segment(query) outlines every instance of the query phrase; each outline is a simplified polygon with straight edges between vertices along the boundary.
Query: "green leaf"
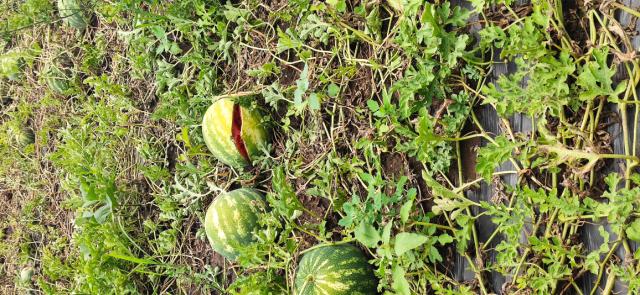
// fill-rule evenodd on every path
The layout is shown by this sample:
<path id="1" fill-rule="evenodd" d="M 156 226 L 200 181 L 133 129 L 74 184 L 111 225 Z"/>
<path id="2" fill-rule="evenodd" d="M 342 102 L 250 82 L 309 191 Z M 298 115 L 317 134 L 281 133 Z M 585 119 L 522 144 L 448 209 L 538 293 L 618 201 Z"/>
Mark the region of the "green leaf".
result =
<path id="1" fill-rule="evenodd" d="M 310 110 L 315 111 L 321 110 L 320 109 L 321 105 L 320 104 L 320 98 L 318 94 L 317 93 L 313 93 L 308 97 L 309 105 Z"/>
<path id="2" fill-rule="evenodd" d="M 339 12 L 345 12 L 346 8 L 346 1 L 344 0 L 327 0 L 326 3 L 333 7 Z"/>
<path id="3" fill-rule="evenodd" d="M 278 166 L 273 169 L 273 175 L 272 179 L 273 193 L 269 194 L 267 197 L 269 204 L 274 211 L 288 220 L 292 220 L 296 219 L 304 208 L 287 179 L 283 166 Z"/>
<path id="4" fill-rule="evenodd" d="M 420 234 L 412 233 L 399 233 L 395 238 L 395 244 L 394 248 L 395 248 L 396 255 L 400 256 L 407 252 L 416 248 L 422 245 L 428 241 L 429 237 Z"/>
<path id="5" fill-rule="evenodd" d="M 438 242 L 442 245 L 444 245 L 453 242 L 454 238 L 449 235 L 445 233 L 446 234 L 440 234 L 442 235 L 438 236 Z"/>
<path id="6" fill-rule="evenodd" d="M 303 44 L 303 42 L 293 35 L 293 34 L 288 28 L 286 32 L 284 32 L 278 28 L 278 35 L 279 39 L 278 40 L 276 53 L 281 53 L 284 51 L 291 49 L 297 49 L 295 50 L 302 48 Z"/>
<path id="7" fill-rule="evenodd" d="M 234 6 L 230 4 L 225 4 L 225 8 L 223 11 L 223 13 L 226 19 L 232 22 L 238 23 L 243 22 L 245 22 L 250 12 L 248 9 L 244 9 Z"/>
<path id="8" fill-rule="evenodd" d="M 441 184 L 439 183 L 432 177 L 425 172 L 423 170 L 422 176 L 428 186 L 432 189 L 432 193 L 434 196 L 441 197 L 445 199 L 458 199 L 463 197 L 458 194 L 452 190 L 448 189 Z"/>
<path id="9" fill-rule="evenodd" d="M 470 202 L 466 202 L 458 199 L 434 198 L 434 204 L 431 209 L 434 214 L 438 215 L 443 212 L 448 212 L 456 210 L 457 213 L 453 214 L 450 218 L 455 219 L 460 212 L 457 212 L 461 209 L 466 208 L 470 206 Z"/>
<path id="10" fill-rule="evenodd" d="M 505 136 L 502 135 L 495 138 L 495 144 L 490 144 L 479 149 L 476 168 L 476 172 L 482 176 L 487 181 L 491 181 L 492 175 L 496 168 L 509 159 L 514 149 L 521 144 L 509 141 Z"/>
<path id="11" fill-rule="evenodd" d="M 439 252 L 438 249 L 432 246 L 429 250 L 429 260 L 434 263 L 440 262 L 442 261 L 442 257 Z"/>
<path id="12" fill-rule="evenodd" d="M 462 57 L 465 52 L 465 50 L 469 37 L 469 36 L 465 34 L 466 35 L 461 35 L 457 37 L 455 43 L 454 50 L 448 54 L 447 59 L 448 66 L 452 68 L 456 66 L 458 58 Z"/>
<path id="13" fill-rule="evenodd" d="M 405 276 L 405 269 L 400 266 L 396 264 L 396 265 L 393 266 L 392 274 L 393 284 L 392 282 L 392 287 L 396 293 L 396 294 L 403 295 L 410 295 L 411 293 L 410 286 Z"/>
<path id="14" fill-rule="evenodd" d="M 366 17 L 366 22 L 365 33 L 366 33 L 375 37 L 375 38 L 379 38 L 381 36 L 381 32 L 382 22 L 380 16 L 380 7 L 376 6 L 375 8 L 374 6 Z"/>
<path id="15" fill-rule="evenodd" d="M 474 11 L 477 12 L 481 12 L 483 11 L 486 4 L 485 0 L 470 0 L 470 2 L 474 8 Z"/>
<path id="16" fill-rule="evenodd" d="M 409 217 L 410 212 L 413 204 L 413 200 L 409 200 L 403 204 L 400 210 L 400 216 L 403 223 L 406 223 Z"/>
<path id="17" fill-rule="evenodd" d="M 80 189 L 81 195 L 86 202 L 91 202 L 99 200 L 97 195 L 96 194 L 94 186 L 90 185 L 84 181 L 82 181 L 80 187 Z"/>
<path id="18" fill-rule="evenodd" d="M 304 68 L 298 80 L 296 80 L 296 84 L 297 88 L 294 92 L 294 106 L 297 112 L 302 112 L 304 109 L 306 104 L 303 100 L 303 97 L 309 87 L 308 72 L 308 66 L 305 64 Z"/>
<path id="19" fill-rule="evenodd" d="M 109 204 L 105 204 L 94 211 L 93 215 L 95 219 L 99 224 L 103 224 L 111 213 L 111 207 Z"/>
<path id="20" fill-rule="evenodd" d="M 494 105 L 499 115 L 506 116 L 515 113 L 525 113 L 532 117 L 538 117 L 550 109 L 555 116 L 574 100 L 569 87 L 569 79 L 574 73 L 576 68 L 575 63 L 570 54 L 562 51 L 558 56 L 546 55 L 535 61 L 519 57 L 514 60 L 519 70 L 512 74 L 500 76 L 497 82 L 485 85 L 482 90 L 486 97 L 483 103 Z M 512 46 L 508 43 L 505 48 Z M 526 80 L 525 86 L 522 81 Z"/>
<path id="21" fill-rule="evenodd" d="M 377 101 L 371 99 L 367 101 L 367 105 L 369 109 L 373 112 L 377 112 L 380 108 L 380 107 Z"/>
<path id="22" fill-rule="evenodd" d="M 443 23 L 447 25 L 450 24 L 457 26 L 461 26 L 465 25 L 471 15 L 472 11 L 469 10 L 461 7 L 462 6 L 455 6 L 451 12 L 450 15 L 442 15 L 441 18 L 446 18 L 446 21 Z M 449 2 L 444 2 L 446 3 L 441 6 L 442 7 L 446 6 Z M 463 35 L 461 36 L 465 36 L 467 35 Z"/>
<path id="23" fill-rule="evenodd" d="M 501 27 L 494 25 L 488 25 L 479 31 L 480 38 L 480 47 L 483 49 L 488 49 L 494 46 L 497 48 L 502 48 L 506 41 L 507 37 L 505 31 Z M 484 3 L 481 4 L 484 5 Z"/>
<path id="24" fill-rule="evenodd" d="M 637 219 L 627 227 L 625 231 L 628 238 L 634 241 L 640 241 L 640 219 Z"/>
<path id="25" fill-rule="evenodd" d="M 388 244 L 390 243 L 390 239 L 391 231 L 393 224 L 393 219 L 391 219 L 385 226 L 383 229 L 382 240 L 383 244 Z"/>
<path id="26" fill-rule="evenodd" d="M 598 274 L 599 268 L 600 257 L 600 253 L 598 252 L 590 252 L 587 256 L 584 263 L 584 267 L 590 271 L 594 275 Z"/>
<path id="27" fill-rule="evenodd" d="M 378 246 L 378 243 L 381 239 L 380 234 L 374 226 L 367 222 L 363 221 L 356 227 L 355 232 L 355 238 L 361 243 L 366 246 L 370 248 L 374 248 Z"/>
<path id="28" fill-rule="evenodd" d="M 621 180 L 620 176 L 616 173 L 609 173 L 605 178 L 604 180 L 607 185 L 609 192 L 614 193 L 617 191 Z"/>
<path id="29" fill-rule="evenodd" d="M 580 99 L 584 101 L 592 100 L 600 96 L 607 96 L 610 100 L 615 100 L 619 94 L 623 92 L 626 86 L 626 81 L 619 84 L 614 91 L 613 86 L 613 81 L 612 79 L 616 72 L 615 66 L 607 66 L 608 46 L 600 49 L 595 49 L 592 54 L 593 60 L 588 62 L 581 68 L 581 72 L 577 80 L 577 84 L 581 87 L 582 91 L 579 96 Z"/>
<path id="30" fill-rule="evenodd" d="M 134 263 L 142 265 L 146 265 L 159 264 L 159 263 L 151 259 L 148 259 L 138 258 L 131 255 L 123 254 L 115 252 L 111 252 L 106 254 L 106 256 L 112 257 L 118 259 Z"/>
<path id="31" fill-rule="evenodd" d="M 330 97 L 335 98 L 339 94 L 340 88 L 336 84 L 332 83 L 328 85 L 327 91 L 327 95 Z"/>

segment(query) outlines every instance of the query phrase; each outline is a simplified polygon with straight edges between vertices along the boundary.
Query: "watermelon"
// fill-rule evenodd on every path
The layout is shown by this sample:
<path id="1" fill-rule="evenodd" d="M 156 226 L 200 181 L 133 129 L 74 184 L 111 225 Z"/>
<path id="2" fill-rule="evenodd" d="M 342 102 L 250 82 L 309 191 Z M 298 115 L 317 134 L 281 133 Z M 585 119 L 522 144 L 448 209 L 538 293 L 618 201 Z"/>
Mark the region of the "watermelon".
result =
<path id="1" fill-rule="evenodd" d="M 267 143 L 268 135 L 261 121 L 261 116 L 256 112 L 248 109 L 237 104 L 231 99 L 219 99 L 212 104 L 207 111 L 204 116 L 202 124 L 203 137 L 207 146 L 213 155 L 222 162 L 228 165 L 238 168 L 246 166 L 251 163 L 252 159 L 266 149 Z"/>
<path id="2" fill-rule="evenodd" d="M 305 254 L 300 261 L 295 279 L 295 290 L 297 295 L 314 295 L 318 294 L 337 295 L 377 294 L 377 280 L 374 274 L 373 269 L 362 252 L 353 245 L 344 244 L 342 245 L 326 245 L 312 250 Z"/>
<path id="3" fill-rule="evenodd" d="M 81 4 L 80 0 L 58 0 L 57 5 L 60 17 L 67 25 L 80 31 L 83 31 L 88 25 L 88 18 L 83 9 L 83 5 Z"/>
<path id="4" fill-rule="evenodd" d="M 235 260 L 239 254 L 239 250 L 250 244 L 254 241 L 253 231 L 257 229 L 258 225 L 258 214 L 266 210 L 266 204 L 262 195 L 253 189 L 241 188 L 218 196 L 209 207 L 206 213 L 204 226 L 207 237 L 214 251 L 231 260 Z"/>

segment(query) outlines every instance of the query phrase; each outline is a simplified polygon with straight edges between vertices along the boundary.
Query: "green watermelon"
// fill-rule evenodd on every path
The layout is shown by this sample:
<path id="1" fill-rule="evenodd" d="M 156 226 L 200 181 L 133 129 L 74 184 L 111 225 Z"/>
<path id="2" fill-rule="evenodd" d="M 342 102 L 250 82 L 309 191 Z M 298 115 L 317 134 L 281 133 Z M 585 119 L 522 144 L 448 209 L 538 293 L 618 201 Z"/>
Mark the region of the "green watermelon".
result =
<path id="1" fill-rule="evenodd" d="M 204 116 L 202 124 L 203 137 L 207 146 L 213 155 L 222 162 L 228 165 L 238 168 L 251 164 L 252 158 L 260 154 L 261 150 L 266 149 L 268 137 L 267 131 L 261 123 L 261 116 L 256 112 L 243 107 L 237 104 L 233 100 L 227 99 L 219 99 L 212 104 L 207 111 Z"/>
<path id="2" fill-rule="evenodd" d="M 239 249 L 245 247 L 254 241 L 253 231 L 257 228 L 258 214 L 266 210 L 266 204 L 262 195 L 253 189 L 241 188 L 218 196 L 209 207 L 206 213 L 204 225 L 205 231 L 209 241 L 214 251 L 231 260 L 236 259 L 239 253 Z"/>
<path id="3" fill-rule="evenodd" d="M 80 31 L 83 31 L 88 25 L 88 18 L 81 4 L 80 0 L 58 0 L 57 4 L 59 15 L 67 25 Z"/>
<path id="4" fill-rule="evenodd" d="M 327 245 L 312 250 L 305 254 L 300 261 L 295 279 L 295 285 L 296 295 L 315 295 L 319 294 L 334 295 L 356 295 L 360 294 L 365 295 L 377 294 L 377 287 L 378 283 L 371 266 L 362 252 L 353 245 L 345 244 L 341 245 Z"/>

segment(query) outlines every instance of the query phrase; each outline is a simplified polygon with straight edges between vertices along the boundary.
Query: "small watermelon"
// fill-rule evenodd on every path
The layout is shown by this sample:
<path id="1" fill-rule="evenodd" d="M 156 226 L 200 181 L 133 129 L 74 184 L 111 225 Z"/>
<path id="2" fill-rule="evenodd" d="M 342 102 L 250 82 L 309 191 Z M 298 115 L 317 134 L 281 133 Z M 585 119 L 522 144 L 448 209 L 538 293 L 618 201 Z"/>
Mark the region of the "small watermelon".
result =
<path id="1" fill-rule="evenodd" d="M 318 294 L 337 295 L 356 295 L 360 294 L 365 295 L 377 294 L 377 280 L 374 274 L 373 269 L 362 252 L 353 245 L 345 244 L 341 245 L 327 245 L 312 250 L 304 255 L 299 264 L 295 280 L 295 290 L 297 295 L 314 295 Z"/>
<path id="2" fill-rule="evenodd" d="M 218 196 L 209 207 L 206 213 L 204 225 L 205 231 L 212 248 L 221 255 L 231 260 L 236 259 L 239 254 L 239 250 L 248 245 L 254 241 L 253 231 L 257 228 L 258 214 L 266 210 L 266 204 L 262 195 L 253 189 L 241 188 Z"/>
<path id="3" fill-rule="evenodd" d="M 88 25 L 88 18 L 81 4 L 80 0 L 58 0 L 57 5 L 60 17 L 67 25 L 80 31 L 83 31 Z"/>
<path id="4" fill-rule="evenodd" d="M 202 126 L 203 135 L 207 146 L 213 155 L 225 164 L 238 168 L 251 164 L 252 158 L 260 154 L 261 150 L 266 149 L 268 137 L 267 131 L 261 123 L 261 116 L 256 112 L 248 109 L 237 104 L 232 100 L 228 99 L 219 99 L 212 104 L 204 115 Z"/>

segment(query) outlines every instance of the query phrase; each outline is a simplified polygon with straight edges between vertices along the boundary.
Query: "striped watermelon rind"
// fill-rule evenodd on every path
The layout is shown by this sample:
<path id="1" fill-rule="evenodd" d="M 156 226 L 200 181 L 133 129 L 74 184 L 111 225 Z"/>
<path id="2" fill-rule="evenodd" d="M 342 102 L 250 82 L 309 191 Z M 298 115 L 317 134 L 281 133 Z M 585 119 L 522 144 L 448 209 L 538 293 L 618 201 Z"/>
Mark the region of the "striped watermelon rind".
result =
<path id="1" fill-rule="evenodd" d="M 378 283 L 372 267 L 368 262 L 362 251 L 350 244 L 344 244 L 340 245 L 328 245 L 317 248 L 310 251 L 304 255 L 299 264 L 295 280 L 295 290 L 297 295 L 314 295 L 318 294 L 335 295 L 365 295 L 377 294 L 377 287 Z"/>
<path id="2" fill-rule="evenodd" d="M 204 116 L 202 124 L 203 137 L 207 146 L 213 155 L 222 162 L 233 167 L 240 168 L 248 165 L 255 156 L 260 155 L 261 151 L 267 147 L 268 134 L 261 122 L 261 116 L 256 112 L 240 106 L 240 114 L 242 122 L 240 135 L 247 151 L 248 161 L 238 149 L 232 137 L 233 114 L 235 103 L 232 99 L 219 99 L 212 104 L 207 111 Z"/>
<path id="3" fill-rule="evenodd" d="M 253 233 L 258 228 L 258 215 L 266 210 L 266 204 L 263 196 L 258 192 L 252 189 L 243 188 L 219 195 L 210 205 L 206 213 L 204 225 L 205 231 L 210 244 L 215 251 L 230 260 L 235 260 L 239 254 L 240 250 L 255 241 Z"/>
<path id="4" fill-rule="evenodd" d="M 83 31 L 88 25 L 88 19 L 79 0 L 58 0 L 57 4 L 59 15 L 67 25 L 80 31 Z"/>

